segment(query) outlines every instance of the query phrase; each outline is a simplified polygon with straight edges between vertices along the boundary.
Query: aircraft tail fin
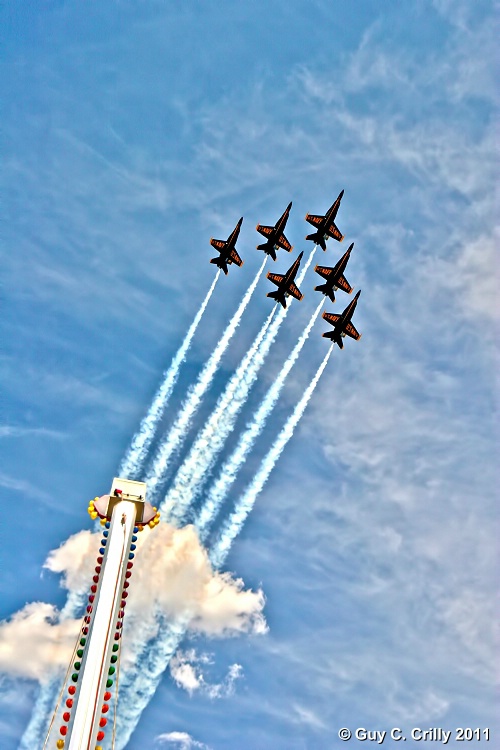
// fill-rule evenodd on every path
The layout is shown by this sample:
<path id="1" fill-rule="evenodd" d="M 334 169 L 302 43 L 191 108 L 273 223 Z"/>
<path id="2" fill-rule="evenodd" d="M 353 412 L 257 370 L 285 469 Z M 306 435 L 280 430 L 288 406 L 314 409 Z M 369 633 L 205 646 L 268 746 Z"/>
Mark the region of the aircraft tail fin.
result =
<path id="1" fill-rule="evenodd" d="M 335 301 L 335 295 L 333 289 L 329 290 L 327 284 L 322 284 L 324 285 L 319 285 L 314 288 L 315 291 L 317 291 L 321 292 L 327 296 L 328 296 L 332 303 L 336 302 Z"/>
<path id="2" fill-rule="evenodd" d="M 317 233 L 313 233 L 311 234 L 306 236 L 305 240 L 311 240 L 322 247 L 323 250 L 326 251 L 326 244 L 323 236 Z"/>
<path id="3" fill-rule="evenodd" d="M 267 293 L 267 297 L 274 299 L 278 302 L 285 308 L 286 308 L 286 301 L 285 296 L 281 294 L 279 290 L 278 290 Z"/>
<path id="4" fill-rule="evenodd" d="M 210 263 L 215 265 L 219 267 L 223 271 L 225 275 L 228 275 L 228 270 L 226 262 L 220 257 L 218 257 L 210 259 Z"/>
<path id="5" fill-rule="evenodd" d="M 256 246 L 257 250 L 262 250 L 272 257 L 273 261 L 276 261 L 276 253 L 273 245 L 271 245 L 267 242 Z"/>
<path id="6" fill-rule="evenodd" d="M 322 334 L 322 337 L 329 339 L 333 342 L 338 344 L 339 348 L 343 350 L 343 342 L 341 336 L 336 335 L 335 331 L 329 331 Z"/>

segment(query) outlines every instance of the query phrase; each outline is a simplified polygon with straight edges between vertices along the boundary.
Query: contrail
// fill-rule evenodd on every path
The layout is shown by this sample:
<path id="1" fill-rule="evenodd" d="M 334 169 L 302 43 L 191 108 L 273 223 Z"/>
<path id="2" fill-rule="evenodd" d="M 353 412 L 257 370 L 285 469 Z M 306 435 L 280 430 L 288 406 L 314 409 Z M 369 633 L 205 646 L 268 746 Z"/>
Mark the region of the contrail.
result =
<path id="1" fill-rule="evenodd" d="M 56 702 L 57 696 L 64 673 L 63 671 L 58 678 L 53 678 L 47 683 L 41 686 L 30 720 L 22 736 L 18 750 L 31 750 L 34 748 L 41 747 L 49 725 L 50 718 Z"/>
<path id="2" fill-rule="evenodd" d="M 153 644 L 145 644 L 143 654 L 138 660 L 138 667 L 128 671 L 122 682 L 122 709 L 118 735 L 118 750 L 122 750 L 126 745 L 144 709 L 151 699 L 171 658 L 175 652 L 184 635 L 187 625 L 186 621 L 169 625 L 166 633 L 161 634 Z M 301 283 L 311 263 L 316 247 L 312 253 L 297 283 Z M 268 335 L 272 335 L 270 329 Z M 268 324 L 269 318 L 264 325 Z"/>
<path id="3" fill-rule="evenodd" d="M 182 441 L 183 433 L 210 384 L 221 357 L 240 321 L 242 315 L 255 289 L 265 266 L 266 257 L 254 281 L 242 301 L 236 313 L 201 374 L 196 385 L 191 388 L 184 406 L 187 413 L 183 420 L 181 413 L 169 434 L 163 452 L 156 457 L 155 466 L 160 471 L 148 479 L 148 489 L 154 489 L 167 469 L 170 457 Z M 119 734 L 119 749 L 124 748 L 145 707 L 151 698 L 161 677 L 185 632 L 185 625 L 180 623 L 177 627 L 169 626 L 169 633 L 159 638 L 152 649 L 148 649 L 147 665 L 141 662 L 140 680 L 133 683 L 129 690 L 124 689 L 122 693 L 126 694 L 133 690 L 138 699 L 127 702 L 130 711 L 126 717 L 122 717 L 123 733 Z M 47 717 L 48 709 L 54 703 L 47 700 L 51 688 L 50 684 L 42 687 L 29 724 L 21 741 L 20 750 L 31 750 L 42 735 L 37 727 L 42 727 Z M 120 471 L 127 471 L 130 453 L 135 446 L 141 430 L 152 411 L 152 404 L 120 467 Z M 316 252 L 316 245 L 297 281 L 297 285 L 301 284 Z M 142 463 L 150 445 L 149 442 L 138 460 Z M 72 612 L 76 603 L 67 607 L 67 617 L 74 616 Z M 212 289 L 202 305 L 206 305 L 213 290 Z M 186 340 L 195 324 L 196 317 L 186 337 Z M 160 396 L 161 387 L 153 402 Z M 155 426 L 161 418 L 162 410 Z M 169 392 L 165 400 L 171 396 Z M 157 467 L 156 461 L 160 461 Z"/>
<path id="4" fill-rule="evenodd" d="M 209 290 L 189 329 L 183 342 L 173 358 L 169 368 L 164 373 L 162 382 L 152 402 L 119 467 L 119 476 L 135 479 L 139 476 L 158 425 L 162 417 L 174 387 L 178 379 L 180 368 L 185 359 L 195 333 L 215 288 L 221 272 L 219 269 Z"/>
<path id="5" fill-rule="evenodd" d="M 270 321 L 269 317 L 252 345 L 236 370 L 218 401 L 214 410 L 196 439 L 186 459 L 177 474 L 173 485 L 160 506 L 168 521 L 172 523 L 178 523 L 185 520 L 186 511 L 196 499 L 204 483 L 235 424 L 236 418 L 247 400 L 249 392 L 287 314 L 289 307 L 280 309 L 274 321 L 269 325 Z M 302 283 L 314 256 L 314 249 L 297 280 L 298 286 Z"/>
<path id="6" fill-rule="evenodd" d="M 263 262 L 252 283 L 245 294 L 237 310 L 202 371 L 195 385 L 190 387 L 186 398 L 175 421 L 166 438 L 161 444 L 155 457 L 147 476 L 148 492 L 153 499 L 158 485 L 166 475 L 172 455 L 180 449 L 193 416 L 201 402 L 202 398 L 210 386 L 221 359 L 240 322 L 242 315 L 252 296 L 268 259 L 264 258 Z"/>
<path id="7" fill-rule="evenodd" d="M 197 328 L 213 293 L 220 274 L 219 270 L 189 329 L 181 346 L 174 357 L 161 385 L 129 448 L 120 465 L 120 476 L 136 477 L 142 467 L 157 427 L 161 419 L 170 396 L 178 378 L 180 368 L 184 360 Z M 59 678 L 54 678 L 41 686 L 28 724 L 21 739 L 20 750 L 30 750 L 37 745 L 44 734 L 59 686 Z M 83 603 L 83 597 L 70 591 L 66 604 L 61 611 L 59 620 L 77 617 Z"/>
<path id="8" fill-rule="evenodd" d="M 160 635 L 154 643 L 145 645 L 143 651 L 136 660 L 137 666 L 128 671 L 122 682 L 122 700 L 119 712 L 117 750 L 123 750 L 139 720 L 144 709 L 154 695 L 163 673 L 185 634 L 188 624 L 187 619 L 168 624 L 166 632 Z M 232 542 L 241 528 L 257 497 L 301 417 L 325 367 L 333 349 L 333 344 L 327 353 L 316 374 L 306 390 L 291 416 L 281 431 L 270 452 L 264 460 L 256 476 L 239 502 L 235 511 L 231 517 L 232 525 L 226 524 L 223 528 L 226 532 L 224 539 L 220 539 L 210 552 L 214 567 L 221 567 L 229 551 Z"/>
<path id="9" fill-rule="evenodd" d="M 127 745 L 131 735 L 138 723 L 142 713 L 152 698 L 156 690 L 166 668 L 181 642 L 185 634 L 189 621 L 188 617 L 169 623 L 166 627 L 166 631 L 152 644 L 147 644 L 142 653 L 138 655 L 134 666 L 123 672 L 120 685 L 121 702 L 118 703 L 117 732 L 117 750 L 123 750 Z"/>
<path id="10" fill-rule="evenodd" d="M 241 530 L 253 506 L 258 495 L 261 491 L 287 443 L 293 435 L 295 429 L 304 412 L 307 405 L 327 364 L 333 348 L 333 343 L 327 352 L 314 377 L 279 434 L 269 452 L 265 457 L 257 473 L 243 494 L 239 499 L 233 512 L 224 523 L 216 541 L 210 550 L 209 556 L 212 564 L 215 568 L 220 568 L 225 560 L 234 540 Z"/>
<path id="11" fill-rule="evenodd" d="M 274 306 L 252 344 L 219 398 L 215 408 L 194 442 L 187 457 L 177 473 L 173 485 L 160 505 L 160 509 L 170 523 L 182 520 L 188 507 L 195 499 L 198 492 L 226 438 L 233 427 L 236 416 L 246 400 L 251 383 L 249 383 L 251 372 L 257 374 L 254 359 L 266 333 L 276 310 Z M 248 385 L 243 399 L 241 386 L 243 381 Z M 224 415 L 226 431 L 218 425 Z"/>
<path id="12" fill-rule="evenodd" d="M 201 540 L 205 541 L 208 531 L 208 527 L 215 517 L 236 477 L 238 471 L 246 459 L 257 438 L 263 429 L 267 420 L 276 404 L 288 376 L 299 355 L 324 304 L 322 299 L 310 320 L 283 366 L 281 371 L 263 399 L 250 424 L 241 436 L 235 449 L 229 458 L 224 464 L 217 479 L 213 484 L 195 523 Z"/>

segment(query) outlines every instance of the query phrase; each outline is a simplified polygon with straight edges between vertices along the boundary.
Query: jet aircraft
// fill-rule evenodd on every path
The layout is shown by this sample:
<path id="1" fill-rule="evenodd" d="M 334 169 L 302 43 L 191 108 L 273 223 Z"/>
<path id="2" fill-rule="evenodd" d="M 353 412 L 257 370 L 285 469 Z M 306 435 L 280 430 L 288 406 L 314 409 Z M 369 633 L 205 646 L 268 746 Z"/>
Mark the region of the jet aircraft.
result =
<path id="1" fill-rule="evenodd" d="M 360 339 L 361 335 L 351 322 L 351 319 L 357 304 L 361 290 L 357 292 L 354 298 L 340 315 L 324 312 L 322 316 L 329 323 L 334 326 L 333 330 L 323 333 L 322 336 L 329 339 L 338 344 L 339 348 L 343 348 L 342 338 L 347 335 L 356 340 Z"/>
<path id="2" fill-rule="evenodd" d="M 321 292 L 333 302 L 335 302 L 335 296 L 334 291 L 340 288 L 348 294 L 352 293 L 353 289 L 349 284 L 343 275 L 345 269 L 350 258 L 350 254 L 355 243 L 352 243 L 346 252 L 333 268 L 316 265 L 314 271 L 327 280 L 326 283 L 315 287 L 315 291 Z"/>
<path id="3" fill-rule="evenodd" d="M 303 254 L 302 251 L 285 275 L 276 274 L 269 272 L 266 277 L 279 288 L 276 291 L 268 293 L 267 296 L 274 299 L 286 309 L 286 296 L 291 295 L 300 301 L 303 299 L 303 295 L 294 282 Z"/>
<path id="4" fill-rule="evenodd" d="M 326 241 L 330 236 L 340 242 L 344 239 L 344 237 L 334 222 L 344 193 L 343 189 L 337 199 L 324 216 L 310 214 L 306 214 L 305 220 L 317 228 L 316 232 L 306 236 L 306 239 L 311 240 L 320 245 L 325 252 L 326 250 Z"/>
<path id="5" fill-rule="evenodd" d="M 256 229 L 260 234 L 268 238 L 266 242 L 257 246 L 257 249 L 262 250 L 269 255 L 276 261 L 276 252 L 280 247 L 289 252 L 293 249 L 283 232 L 287 222 L 292 203 L 291 201 L 288 206 L 274 227 L 257 224 Z"/>
<path id="6" fill-rule="evenodd" d="M 227 275 L 228 273 L 228 265 L 233 263 L 239 266 L 243 266 L 243 261 L 238 254 L 235 247 L 243 219 L 243 217 L 241 217 L 235 228 L 226 241 L 210 238 L 210 244 L 220 253 L 219 257 L 213 258 L 209 262 L 216 265 Z"/>

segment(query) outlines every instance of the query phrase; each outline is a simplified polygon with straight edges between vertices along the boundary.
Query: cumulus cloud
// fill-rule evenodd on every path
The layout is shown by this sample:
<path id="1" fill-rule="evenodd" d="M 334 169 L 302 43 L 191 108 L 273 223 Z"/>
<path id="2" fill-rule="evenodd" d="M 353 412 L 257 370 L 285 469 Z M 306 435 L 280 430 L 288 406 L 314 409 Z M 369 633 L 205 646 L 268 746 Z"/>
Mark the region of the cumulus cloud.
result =
<path id="1" fill-rule="evenodd" d="M 265 599 L 262 591 L 245 590 L 242 580 L 212 570 L 206 551 L 201 545 L 192 525 L 178 530 L 162 522 L 154 531 L 145 530 L 139 537 L 133 583 L 127 603 L 127 637 L 124 642 L 123 668 L 130 666 L 144 642 L 156 636 L 161 619 L 186 622 L 188 631 L 215 637 L 248 633 L 264 633 L 268 629 L 263 613 Z M 59 612 L 55 607 L 41 602 L 28 605 L 9 620 L 0 624 L 0 670 L 9 674 L 44 681 L 50 669 L 68 665 L 80 622 L 72 619 L 59 621 Z M 72 593 L 86 591 L 90 585 L 101 533 L 83 531 L 72 536 L 57 549 L 50 552 L 44 567 L 63 576 L 61 584 Z M 185 668 L 178 660 L 176 681 L 187 689 L 191 678 L 193 691 L 204 682 L 199 671 L 190 671 L 185 658 Z M 203 685 L 206 692 L 214 697 L 230 690 L 238 675 L 234 669 L 220 686 Z M 24 655 L 30 652 L 30 660 L 25 660 Z M 196 679 L 202 679 L 199 686 Z"/>
<path id="2" fill-rule="evenodd" d="M 191 695 L 198 690 L 213 699 L 224 697 L 233 694 L 235 683 L 242 675 L 242 667 L 238 664 L 231 665 L 224 680 L 219 683 L 209 683 L 204 674 L 204 668 L 213 663 L 211 657 L 206 654 L 197 655 L 194 649 L 186 651 L 178 651 L 170 663 L 170 672 L 177 685 L 183 688 Z"/>
<path id="3" fill-rule="evenodd" d="M 16 677 L 29 678 L 43 682 L 49 679 L 57 668 L 65 668 L 69 663 L 80 625 L 79 620 L 66 620 L 61 623 L 57 622 L 57 608 L 48 604 L 39 602 L 28 604 L 8 620 L 0 623 L 0 672 Z"/>
<path id="4" fill-rule="evenodd" d="M 211 636 L 234 635 L 245 632 L 262 633 L 268 630 L 263 612 L 265 599 L 262 591 L 245 590 L 242 579 L 234 579 L 227 573 L 220 573 L 212 569 L 206 551 L 201 545 L 193 525 L 178 529 L 162 522 L 152 533 L 146 531 L 140 536 L 137 563 L 134 569 L 134 583 L 130 591 L 128 616 L 140 618 L 142 634 L 152 638 L 156 633 L 159 614 L 169 619 L 187 620 L 189 630 Z M 129 633 L 135 629 L 128 623 Z"/>
<path id="5" fill-rule="evenodd" d="M 100 534 L 85 530 L 71 536 L 57 549 L 50 552 L 43 567 L 53 572 L 62 574 L 61 585 L 72 592 L 82 592 L 89 588 L 99 547 Z"/>

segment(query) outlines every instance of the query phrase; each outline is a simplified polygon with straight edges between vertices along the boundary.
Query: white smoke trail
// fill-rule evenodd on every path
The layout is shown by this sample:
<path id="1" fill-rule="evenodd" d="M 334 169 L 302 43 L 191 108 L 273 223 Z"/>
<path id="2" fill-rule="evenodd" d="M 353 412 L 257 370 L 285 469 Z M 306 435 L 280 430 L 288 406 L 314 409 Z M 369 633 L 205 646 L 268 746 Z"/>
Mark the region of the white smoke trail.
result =
<path id="1" fill-rule="evenodd" d="M 205 540 L 208 532 L 208 528 L 215 517 L 236 477 L 238 471 L 243 464 L 278 400 L 280 394 L 288 376 L 299 355 L 324 304 L 322 299 L 309 322 L 283 366 L 279 374 L 262 401 L 251 422 L 240 438 L 234 451 L 224 464 L 217 479 L 212 486 L 195 523 L 201 540 Z"/>
<path id="2" fill-rule="evenodd" d="M 127 744 L 133 731 L 136 726 L 145 707 L 154 695 L 162 676 L 184 635 L 189 621 L 185 618 L 168 625 L 166 631 L 152 644 L 146 644 L 137 659 L 138 667 L 130 672 L 122 681 L 122 712 L 118 722 L 118 750 L 123 750 Z M 224 526 L 225 534 L 212 549 L 210 553 L 214 566 L 221 567 L 229 551 L 232 542 L 239 532 L 254 503 L 257 496 L 262 489 L 287 442 L 291 437 L 323 372 L 333 349 L 332 345 L 291 416 L 283 428 L 253 481 L 238 503 L 235 513 L 229 518 L 233 522 Z"/>
<path id="3" fill-rule="evenodd" d="M 216 541 L 210 551 L 209 556 L 214 567 L 220 568 L 225 560 L 234 540 L 241 530 L 257 498 L 286 445 L 293 435 L 295 429 L 302 416 L 309 401 L 326 366 L 333 349 L 333 343 L 327 352 L 314 377 L 279 434 L 269 452 L 265 457 L 257 473 L 243 494 L 239 499 L 233 512 L 224 523 Z"/>
<path id="4" fill-rule="evenodd" d="M 186 512 L 200 492 L 206 479 L 235 424 L 236 419 L 247 400 L 249 392 L 287 314 L 289 307 L 280 309 L 271 326 L 269 317 L 252 345 L 236 370 L 218 401 L 214 410 L 196 439 L 186 459 L 177 474 L 173 484 L 160 507 L 169 522 L 180 523 L 185 519 Z M 298 286 L 302 283 L 314 256 L 314 248 L 297 280 Z"/>
<path id="5" fill-rule="evenodd" d="M 236 416 L 246 400 L 251 384 L 255 379 L 259 365 L 254 360 L 264 337 L 277 308 L 273 307 L 250 348 L 247 352 L 219 398 L 215 408 L 194 442 L 187 457 L 178 471 L 168 493 L 159 507 L 167 520 L 172 523 L 181 520 L 190 504 L 194 501 L 218 453 L 222 448 L 226 438 L 233 427 Z M 226 430 L 218 425 L 224 415 Z M 250 377 L 255 371 L 255 378 Z M 246 388 L 241 387 L 244 382 Z M 244 389 L 245 395 L 241 397 Z"/>
<path id="6" fill-rule="evenodd" d="M 145 707 L 153 695 L 161 676 L 182 638 L 185 631 L 184 625 L 180 625 L 177 629 L 170 625 L 169 635 L 159 638 L 154 650 L 149 650 L 148 668 L 143 670 L 144 682 L 139 691 L 140 697 L 122 720 L 123 734 L 117 747 L 124 748 Z M 187 426 L 203 395 L 210 384 L 219 361 L 238 325 L 242 314 L 251 297 L 265 266 L 266 257 L 254 281 L 242 301 L 235 315 L 203 371 L 196 385 L 188 396 L 187 406 L 191 396 L 195 405 L 189 409 L 190 413 L 184 426 Z M 29 724 L 21 741 L 20 750 L 28 750 L 37 745 L 44 726 L 47 722 L 47 715 L 53 703 L 48 696 L 52 693 L 48 684 L 41 689 Z M 311 263 L 316 250 L 315 246 L 303 270 L 297 280 L 297 285 L 300 286 Z M 160 470 L 163 475 L 166 471 L 169 459 L 177 446 L 173 440 L 171 445 L 163 460 L 164 468 Z M 68 602 L 65 609 L 67 616 L 75 616 L 76 602 Z M 148 487 L 158 485 L 159 477 L 155 475 L 148 479 Z M 200 382 L 203 375 L 208 376 L 208 382 L 205 387 Z M 181 428 L 180 415 L 174 427 Z M 214 372 L 210 374 L 210 367 L 214 360 Z M 217 358 L 215 363 L 215 356 L 218 351 Z"/>
<path id="7" fill-rule="evenodd" d="M 63 673 L 58 679 L 54 678 L 50 682 L 46 683 L 40 688 L 30 720 L 22 736 L 18 750 L 31 750 L 36 747 L 40 747 L 47 732 L 51 715 L 55 706 L 58 692 L 63 676 Z"/>
<path id="8" fill-rule="evenodd" d="M 127 454 L 121 464 L 120 471 L 128 472 L 133 470 L 143 461 L 155 430 L 149 435 L 148 428 L 151 424 L 149 417 L 158 414 L 158 419 L 153 423 L 156 428 L 163 412 L 161 403 L 162 399 L 165 405 L 175 384 L 176 375 L 172 378 L 174 363 L 178 362 L 177 370 L 181 365 L 187 349 L 215 287 L 219 274 L 217 274 L 200 310 L 194 320 L 182 345 L 167 372 L 166 377 L 137 433 Z M 38 745 L 48 723 L 50 710 L 54 703 L 54 696 L 59 688 L 57 678 L 41 686 L 28 724 L 21 740 L 20 750 L 30 750 Z M 216 348 L 200 377 L 198 385 L 203 374 L 210 375 L 209 368 L 211 364 L 216 366 L 237 326 L 244 310 L 250 299 L 265 266 L 265 258 L 256 277 L 247 291 L 235 315 Z M 60 620 L 77 616 L 81 606 L 80 597 L 70 592 L 65 606 L 60 615 Z M 217 361 L 215 361 L 216 352 L 220 352 Z M 199 399 L 203 395 L 198 388 Z M 210 379 L 206 387 L 210 385 Z"/>
<path id="9" fill-rule="evenodd" d="M 157 487 L 166 475 L 172 455 L 180 449 L 191 421 L 204 395 L 210 386 L 221 359 L 240 322 L 242 316 L 254 292 L 261 275 L 264 269 L 267 258 L 264 258 L 263 262 L 252 283 L 245 294 L 238 308 L 198 378 L 196 384 L 190 387 L 187 397 L 182 406 L 175 422 L 169 431 L 167 437 L 160 445 L 147 476 L 148 490 L 149 495 L 154 498 Z"/>
<path id="10" fill-rule="evenodd" d="M 118 704 L 117 731 L 117 750 L 123 750 L 127 745 L 131 735 L 138 723 L 142 713 L 152 698 L 156 690 L 164 672 L 184 637 L 188 624 L 188 618 L 182 618 L 177 621 L 171 622 L 167 625 L 166 629 L 154 644 L 148 644 L 140 655 L 137 667 L 122 675 L 120 685 L 121 703 Z"/>
<path id="11" fill-rule="evenodd" d="M 149 702 L 154 694 L 164 672 L 183 637 L 187 626 L 187 622 L 180 622 L 169 625 L 165 633 L 159 636 L 154 644 L 145 644 L 139 659 L 140 669 L 135 670 L 122 680 L 123 712 L 119 724 L 117 750 L 122 750 L 126 745 L 145 707 Z M 316 247 L 311 254 L 301 275 L 297 281 L 298 286 L 302 282 L 313 258 Z M 272 336 L 271 329 L 267 335 Z M 269 317 L 265 325 L 271 321 Z M 274 322 L 273 327 L 277 322 L 278 318 Z"/>
<path id="12" fill-rule="evenodd" d="M 210 288 L 197 313 L 179 349 L 173 358 L 169 368 L 165 371 L 161 385 L 155 395 L 147 413 L 143 419 L 119 468 L 119 476 L 132 479 L 137 478 L 142 468 L 158 425 L 162 417 L 174 387 L 178 379 L 180 368 L 185 359 L 195 333 L 215 288 L 221 272 L 219 269 Z"/>

